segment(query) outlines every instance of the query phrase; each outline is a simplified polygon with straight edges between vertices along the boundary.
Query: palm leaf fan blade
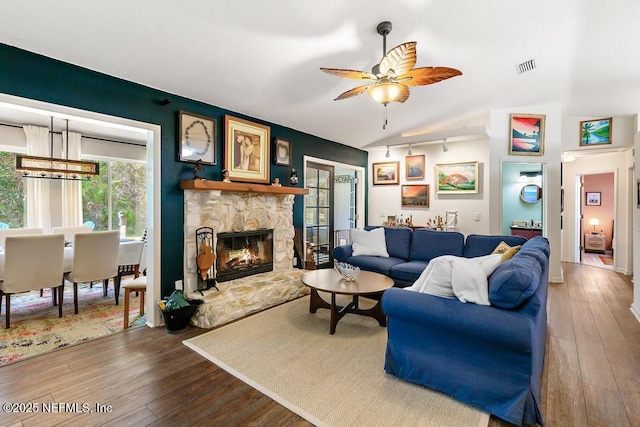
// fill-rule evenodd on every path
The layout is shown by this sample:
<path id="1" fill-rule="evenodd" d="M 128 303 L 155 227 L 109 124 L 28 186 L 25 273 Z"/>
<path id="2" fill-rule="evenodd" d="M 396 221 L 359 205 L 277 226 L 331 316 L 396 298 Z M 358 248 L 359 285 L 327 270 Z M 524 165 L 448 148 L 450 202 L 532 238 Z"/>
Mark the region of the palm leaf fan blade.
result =
<path id="1" fill-rule="evenodd" d="M 340 77 L 361 80 L 376 80 L 377 78 L 376 76 L 368 72 L 361 71 L 357 70 L 343 69 L 325 68 L 321 67 L 320 70 L 327 73 Z"/>
<path id="2" fill-rule="evenodd" d="M 395 79 L 408 86 L 417 86 L 433 84 L 462 74 L 463 73 L 456 69 L 447 67 L 422 67 L 420 68 L 413 69 Z"/>
<path id="3" fill-rule="evenodd" d="M 406 85 L 402 84 L 402 90 L 398 96 L 395 102 L 402 103 L 403 103 L 409 98 L 410 94 L 409 88 Z"/>
<path id="4" fill-rule="evenodd" d="M 349 90 L 343 93 L 333 100 L 335 101 L 350 98 L 367 92 L 367 90 L 373 85 L 363 85 L 365 86 L 360 86 Z"/>
<path id="5" fill-rule="evenodd" d="M 416 63 L 416 42 L 406 42 L 390 50 L 383 58 L 380 63 L 379 68 L 381 74 L 388 76 L 389 71 L 393 70 L 394 77 L 395 76 L 403 75 L 413 68 Z"/>

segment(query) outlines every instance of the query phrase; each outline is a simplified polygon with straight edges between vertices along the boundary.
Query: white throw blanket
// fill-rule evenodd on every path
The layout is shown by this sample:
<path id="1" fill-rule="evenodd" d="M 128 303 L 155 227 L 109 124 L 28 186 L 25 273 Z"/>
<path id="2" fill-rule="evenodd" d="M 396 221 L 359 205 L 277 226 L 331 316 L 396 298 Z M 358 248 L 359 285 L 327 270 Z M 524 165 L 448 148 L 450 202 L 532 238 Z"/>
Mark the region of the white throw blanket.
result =
<path id="1" fill-rule="evenodd" d="M 446 255 L 432 259 L 420 276 L 413 285 L 404 289 L 448 298 L 456 297 L 463 302 L 469 302 L 482 305 L 490 305 L 488 297 L 488 278 L 501 262 L 502 254 L 492 254 L 487 256 L 468 258 Z"/>

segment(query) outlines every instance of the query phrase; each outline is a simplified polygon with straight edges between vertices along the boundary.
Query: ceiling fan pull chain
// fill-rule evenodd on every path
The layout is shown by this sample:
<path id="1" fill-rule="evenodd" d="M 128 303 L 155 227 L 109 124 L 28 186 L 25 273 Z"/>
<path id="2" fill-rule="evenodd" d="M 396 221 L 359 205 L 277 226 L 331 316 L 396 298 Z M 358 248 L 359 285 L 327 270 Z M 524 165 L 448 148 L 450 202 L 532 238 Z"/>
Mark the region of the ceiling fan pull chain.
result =
<path id="1" fill-rule="evenodd" d="M 383 120 L 383 130 L 386 130 L 387 122 L 388 124 L 387 115 L 387 106 L 385 103 L 384 107 Z"/>

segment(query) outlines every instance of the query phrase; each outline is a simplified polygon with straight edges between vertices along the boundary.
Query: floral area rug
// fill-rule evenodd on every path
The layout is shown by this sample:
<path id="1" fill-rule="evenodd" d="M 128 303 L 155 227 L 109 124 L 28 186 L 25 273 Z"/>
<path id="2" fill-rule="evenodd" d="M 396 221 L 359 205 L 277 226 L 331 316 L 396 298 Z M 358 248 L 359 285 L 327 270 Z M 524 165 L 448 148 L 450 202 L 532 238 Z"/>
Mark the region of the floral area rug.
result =
<path id="1" fill-rule="evenodd" d="M 103 296 L 102 284 L 97 284 L 92 288 L 87 284 L 78 284 L 79 314 L 75 315 L 73 311 L 73 286 L 65 286 L 63 317 L 58 319 L 58 307 L 52 305 L 51 289 L 45 289 L 42 298 L 38 290 L 11 296 L 11 322 L 10 329 L 5 329 L 5 297 L 2 298 L 0 321 L 0 367 L 23 358 L 38 355 L 43 353 L 117 332 L 123 330 L 123 294 L 120 295 L 120 305 L 116 306 L 114 302 L 113 287 L 109 288 L 108 296 Z M 132 292 L 130 303 L 130 328 L 145 325 L 144 316 L 139 316 L 139 298 Z"/>

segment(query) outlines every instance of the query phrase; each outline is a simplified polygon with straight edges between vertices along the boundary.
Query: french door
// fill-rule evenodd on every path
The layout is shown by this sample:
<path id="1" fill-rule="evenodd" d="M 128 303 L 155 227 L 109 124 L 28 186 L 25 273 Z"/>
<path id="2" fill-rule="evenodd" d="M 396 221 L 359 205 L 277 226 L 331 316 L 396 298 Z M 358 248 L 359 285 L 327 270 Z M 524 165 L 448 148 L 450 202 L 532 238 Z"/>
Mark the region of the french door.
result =
<path id="1" fill-rule="evenodd" d="M 307 256 L 306 261 L 311 261 L 308 256 L 312 255 L 316 268 L 324 268 L 332 266 L 331 248 L 333 248 L 333 196 L 334 166 L 308 162 L 305 173 L 305 187 L 310 191 L 306 198 L 305 218 L 306 230 Z"/>

